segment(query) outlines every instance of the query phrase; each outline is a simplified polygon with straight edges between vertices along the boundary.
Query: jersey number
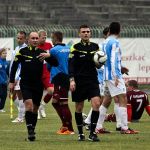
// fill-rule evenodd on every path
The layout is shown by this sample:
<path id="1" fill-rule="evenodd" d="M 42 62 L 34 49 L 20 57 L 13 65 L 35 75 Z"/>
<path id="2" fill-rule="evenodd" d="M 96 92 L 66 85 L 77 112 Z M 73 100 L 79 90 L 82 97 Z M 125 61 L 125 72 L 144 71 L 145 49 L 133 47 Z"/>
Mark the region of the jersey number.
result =
<path id="1" fill-rule="evenodd" d="M 138 112 L 140 109 L 142 105 L 142 99 L 137 99 L 137 103 L 139 103 L 139 105 L 136 111 Z"/>

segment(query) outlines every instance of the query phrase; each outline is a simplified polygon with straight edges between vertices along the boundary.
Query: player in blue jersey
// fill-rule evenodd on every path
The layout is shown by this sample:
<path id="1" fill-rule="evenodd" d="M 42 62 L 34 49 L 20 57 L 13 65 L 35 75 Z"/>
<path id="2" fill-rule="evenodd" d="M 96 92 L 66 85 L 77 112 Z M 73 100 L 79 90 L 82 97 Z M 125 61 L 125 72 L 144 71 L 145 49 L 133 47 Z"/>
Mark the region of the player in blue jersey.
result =
<path id="1" fill-rule="evenodd" d="M 56 67 L 51 67 L 51 83 L 55 84 L 54 85 L 54 90 L 53 95 L 52 104 L 54 108 L 58 114 L 62 122 L 62 127 L 57 132 L 57 134 L 61 134 L 65 135 L 66 134 L 74 134 L 74 131 L 72 125 L 72 117 L 68 104 L 68 99 L 69 83 L 68 68 L 68 64 L 69 52 L 70 50 L 68 46 L 62 43 L 63 38 L 63 34 L 61 32 L 57 31 L 52 33 L 52 42 L 54 46 L 49 52 L 50 52 L 49 54 L 55 57 L 58 61 L 59 65 Z M 41 54 L 41 57 L 47 57 L 50 55 L 45 54 Z"/>
<path id="2" fill-rule="evenodd" d="M 5 48 L 1 48 L 0 51 L 0 112 L 3 112 L 1 113 L 5 112 L 4 107 L 5 107 L 5 103 L 7 95 L 7 87 L 8 77 L 7 73 L 8 67 L 8 62 L 6 60 L 7 52 Z"/>
<path id="3" fill-rule="evenodd" d="M 118 39 L 120 32 L 120 24 L 117 22 L 112 22 L 109 27 L 109 35 L 107 39 L 106 40 L 106 45 L 103 50 L 107 55 L 107 60 L 104 69 L 104 78 L 106 86 L 105 91 L 105 95 L 112 97 L 113 97 L 117 96 L 119 101 L 119 111 L 121 127 L 121 133 L 124 134 L 132 134 L 139 133 L 135 131 L 128 128 L 127 119 L 127 106 L 126 89 L 125 84 L 122 76 L 121 69 L 121 52 L 120 43 Z"/>

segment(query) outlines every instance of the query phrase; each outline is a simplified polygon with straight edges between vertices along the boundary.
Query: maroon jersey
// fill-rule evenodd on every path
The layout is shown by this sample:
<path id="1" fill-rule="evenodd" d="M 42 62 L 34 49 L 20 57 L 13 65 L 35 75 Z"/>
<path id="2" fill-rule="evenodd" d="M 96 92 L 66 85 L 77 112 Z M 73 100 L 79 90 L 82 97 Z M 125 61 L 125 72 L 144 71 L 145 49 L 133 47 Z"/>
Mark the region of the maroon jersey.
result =
<path id="1" fill-rule="evenodd" d="M 131 104 L 132 110 L 132 120 L 139 120 L 141 117 L 143 113 L 145 107 L 149 105 L 148 95 L 146 93 L 139 90 L 131 90 L 133 91 L 129 91 L 128 90 L 127 95 L 128 104 Z"/>

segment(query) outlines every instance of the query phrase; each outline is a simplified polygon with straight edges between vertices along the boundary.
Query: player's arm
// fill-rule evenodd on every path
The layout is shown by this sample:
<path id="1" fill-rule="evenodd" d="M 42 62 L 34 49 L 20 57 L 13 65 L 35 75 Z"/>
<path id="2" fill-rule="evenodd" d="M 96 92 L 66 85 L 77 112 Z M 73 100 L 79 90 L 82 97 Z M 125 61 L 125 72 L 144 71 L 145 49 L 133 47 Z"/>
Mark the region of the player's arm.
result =
<path id="1" fill-rule="evenodd" d="M 19 63 L 21 62 L 21 58 L 22 56 L 20 52 L 20 50 L 16 55 L 11 68 L 10 75 L 9 86 L 10 92 L 12 92 L 14 87 L 15 78 L 16 72 L 18 68 Z"/>
<path id="2" fill-rule="evenodd" d="M 127 112 L 128 118 L 128 122 L 131 122 L 132 118 L 132 111 L 131 98 L 132 98 L 127 92 Z"/>
<path id="3" fill-rule="evenodd" d="M 56 58 L 52 55 L 51 56 L 51 51 L 48 52 L 48 53 L 45 51 L 41 51 L 40 55 L 38 57 L 40 61 L 43 61 L 44 60 L 52 66 L 56 66 L 54 67 L 58 66 L 58 62 Z"/>
<path id="4" fill-rule="evenodd" d="M 145 109 L 149 116 L 150 116 L 150 104 L 148 99 L 148 95 L 146 93 L 146 104 Z"/>
<path id="5" fill-rule="evenodd" d="M 70 49 L 69 57 L 68 64 L 68 69 L 70 81 L 70 89 L 71 91 L 75 91 L 75 88 L 76 84 L 74 78 L 74 60 L 75 62 L 74 52 L 75 50 L 73 45 Z"/>

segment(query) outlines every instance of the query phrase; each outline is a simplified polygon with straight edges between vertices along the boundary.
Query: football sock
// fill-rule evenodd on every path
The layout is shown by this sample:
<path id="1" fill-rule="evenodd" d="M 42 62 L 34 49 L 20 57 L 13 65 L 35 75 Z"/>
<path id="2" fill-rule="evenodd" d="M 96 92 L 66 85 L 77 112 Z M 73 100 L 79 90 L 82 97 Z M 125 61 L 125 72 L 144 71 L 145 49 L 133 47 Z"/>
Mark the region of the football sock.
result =
<path id="1" fill-rule="evenodd" d="M 83 120 L 82 113 L 79 113 L 75 112 L 75 118 L 78 130 L 79 134 L 83 134 Z"/>
<path id="2" fill-rule="evenodd" d="M 73 130 L 72 121 L 72 115 L 69 108 L 68 104 L 65 104 L 61 105 L 61 106 L 63 118 L 63 121 L 64 125 L 62 125 L 68 127 L 69 132 L 70 131 L 75 131 Z"/>
<path id="3" fill-rule="evenodd" d="M 52 105 L 56 111 L 62 122 L 63 125 L 63 116 L 60 104 L 58 103 L 52 103 Z"/>
<path id="4" fill-rule="evenodd" d="M 19 102 L 18 98 L 13 101 L 15 105 L 17 108 L 18 110 L 19 108 Z"/>
<path id="5" fill-rule="evenodd" d="M 25 114 L 26 126 L 28 131 L 33 130 L 32 121 L 32 112 L 30 111 L 26 111 Z"/>
<path id="6" fill-rule="evenodd" d="M 96 128 L 99 129 L 103 128 L 103 124 L 104 122 L 107 110 L 107 108 L 102 105 L 99 107 L 99 118 L 98 119 Z"/>
<path id="7" fill-rule="evenodd" d="M 85 123 L 88 124 L 92 123 L 91 122 L 91 120 L 92 108 L 91 108 L 86 119 L 85 118 Z"/>
<path id="8" fill-rule="evenodd" d="M 119 111 L 119 103 L 114 103 L 114 112 L 116 116 L 116 126 L 117 128 L 121 127 L 121 121 Z"/>
<path id="9" fill-rule="evenodd" d="M 19 119 L 23 119 L 24 118 L 25 110 L 25 106 L 23 102 L 23 100 L 19 100 L 19 106 L 18 113 L 18 117 Z"/>
<path id="10" fill-rule="evenodd" d="M 98 119 L 99 115 L 99 111 L 94 111 L 93 109 L 91 117 L 91 123 L 90 134 L 94 133 L 95 131 L 96 126 Z"/>
<path id="11" fill-rule="evenodd" d="M 33 131 L 35 129 L 37 121 L 37 118 L 38 114 L 36 113 L 32 113 L 32 121 Z"/>
<path id="12" fill-rule="evenodd" d="M 48 103 L 51 99 L 52 98 L 52 94 L 49 94 L 47 93 L 44 98 L 43 101 L 46 103 Z"/>
<path id="13" fill-rule="evenodd" d="M 121 122 L 121 128 L 125 130 L 129 129 L 128 128 L 127 121 L 127 108 L 125 107 L 119 107 L 119 111 Z"/>

